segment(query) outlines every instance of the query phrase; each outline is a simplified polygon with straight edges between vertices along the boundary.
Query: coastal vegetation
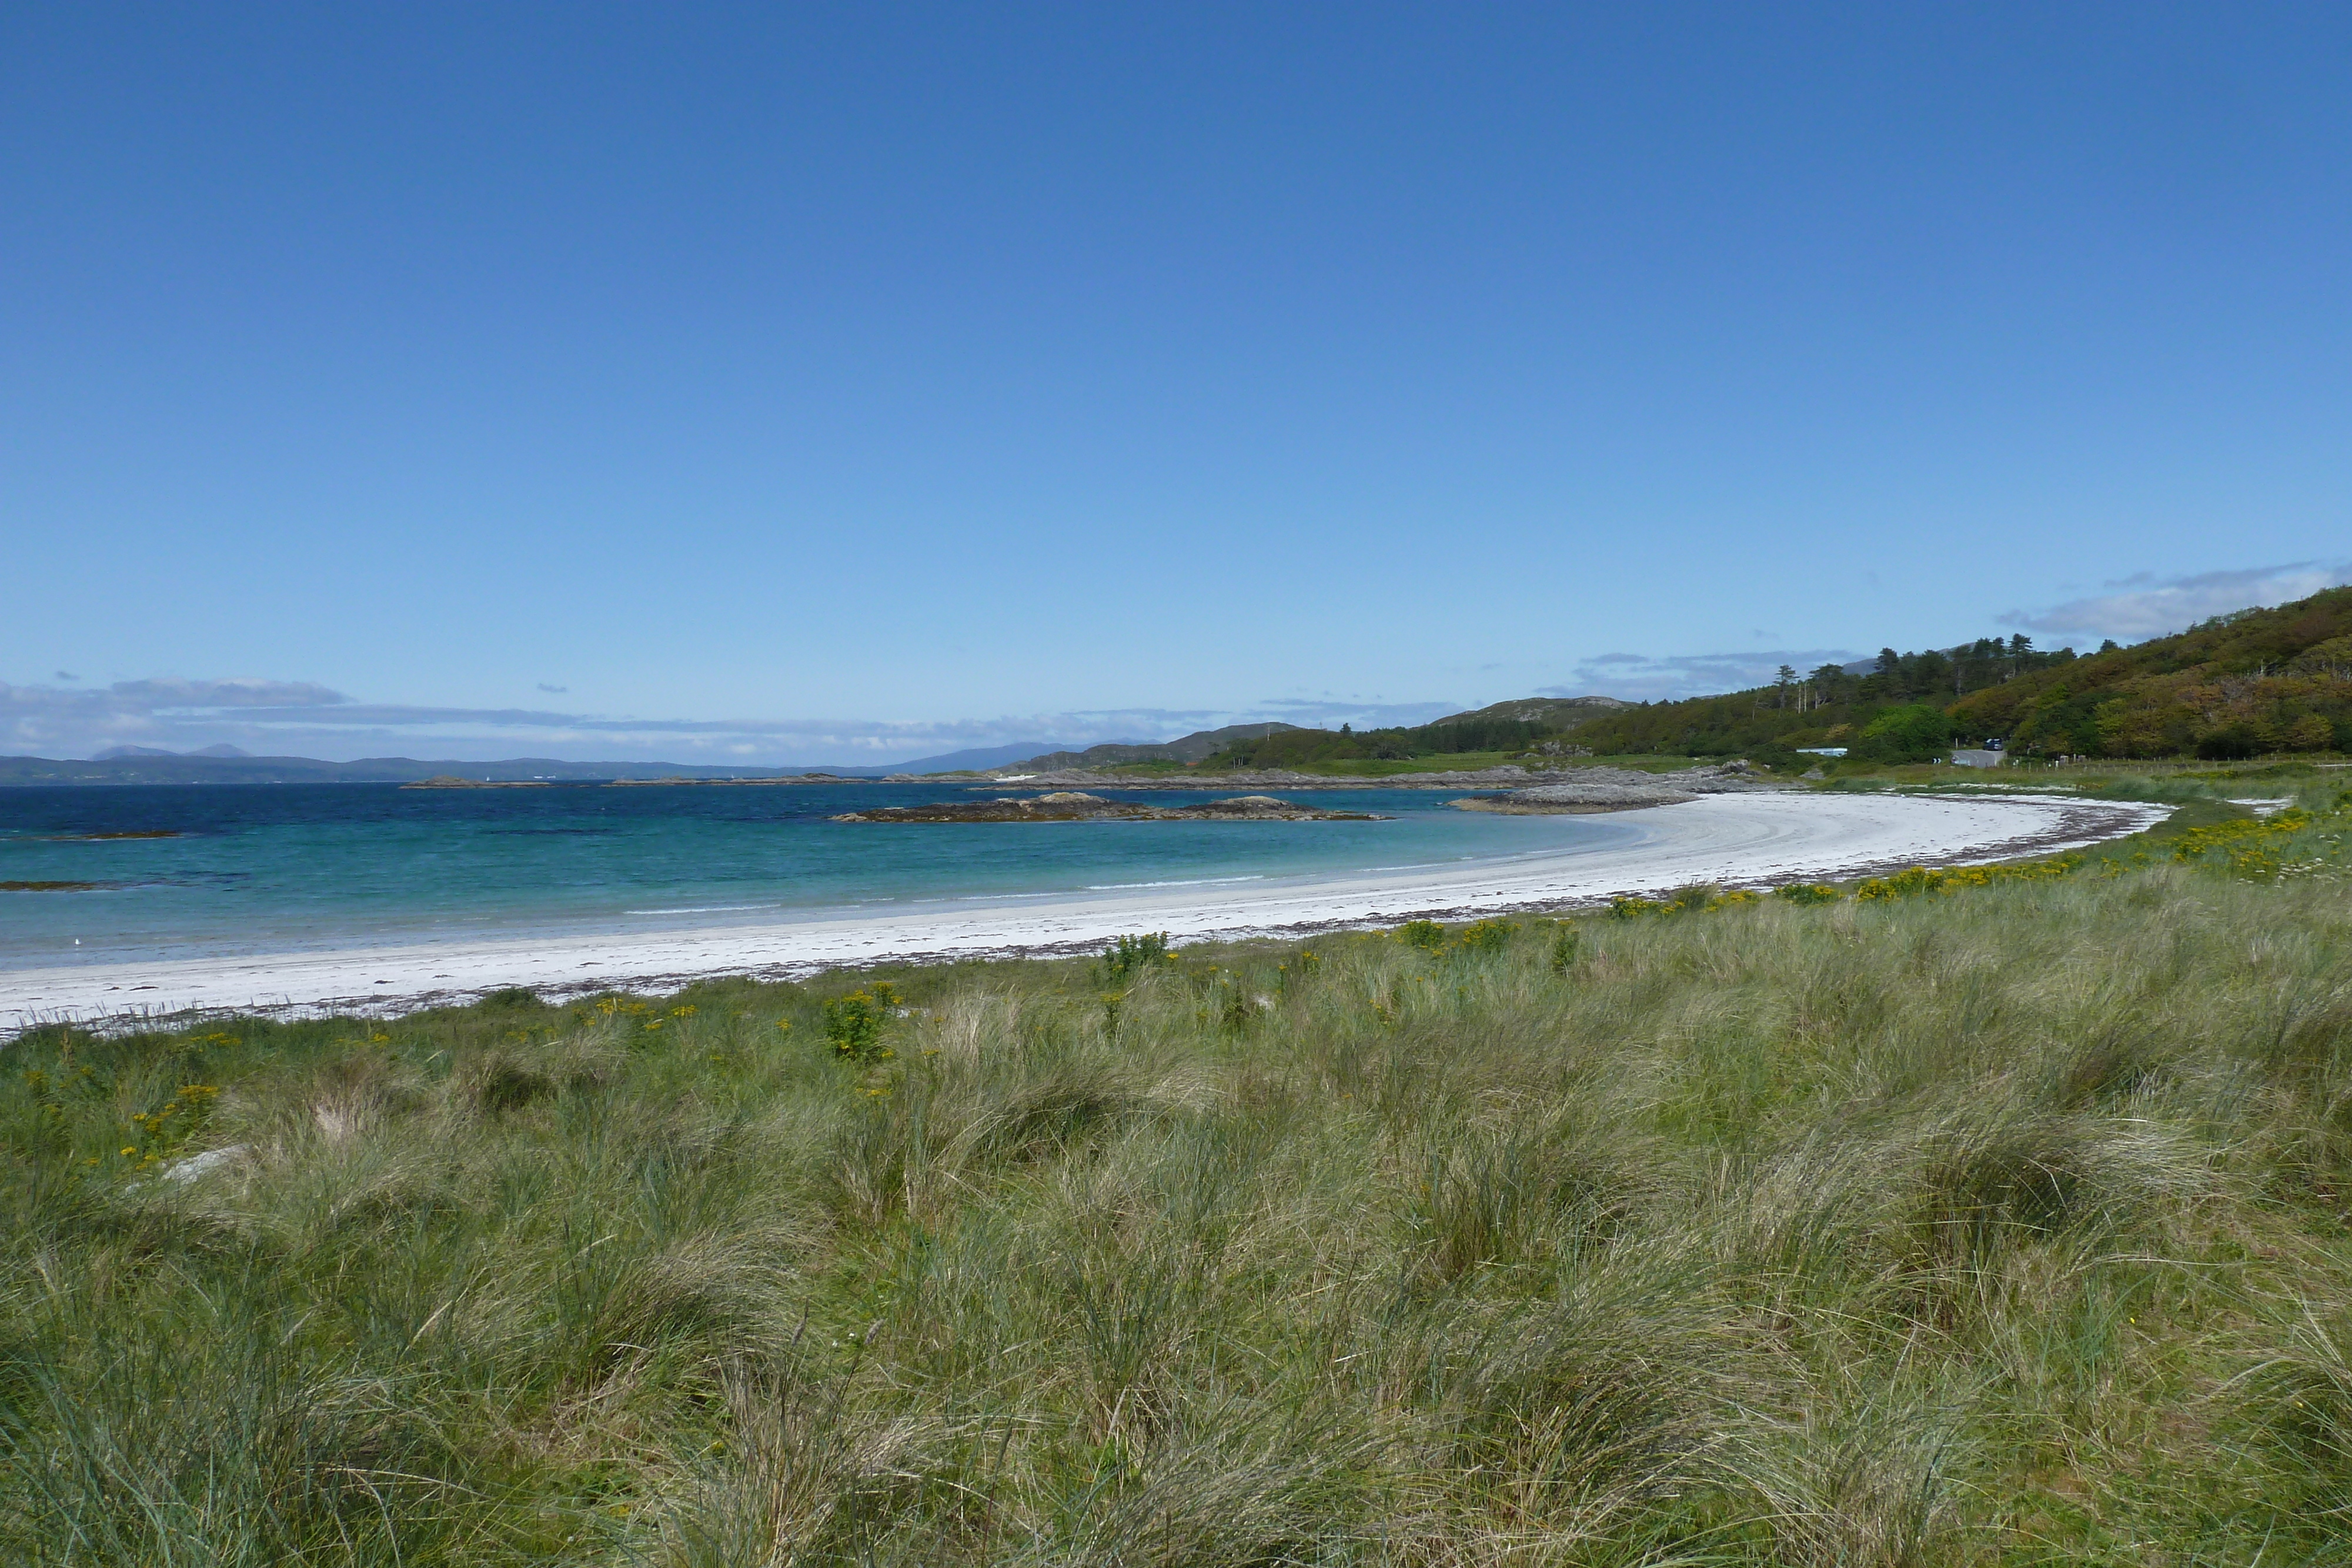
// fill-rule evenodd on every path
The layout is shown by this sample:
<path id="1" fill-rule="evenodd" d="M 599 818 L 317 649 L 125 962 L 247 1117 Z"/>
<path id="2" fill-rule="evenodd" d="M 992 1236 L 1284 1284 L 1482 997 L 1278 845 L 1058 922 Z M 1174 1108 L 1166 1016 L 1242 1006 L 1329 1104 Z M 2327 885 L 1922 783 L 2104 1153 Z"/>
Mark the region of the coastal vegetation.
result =
<path id="1" fill-rule="evenodd" d="M 1286 770 L 1318 779 L 1368 779 L 1478 771 L 1507 765 L 1525 768 L 1569 767 L 1595 763 L 1643 769 L 1672 770 L 1690 766 L 1696 758 L 1663 754 L 1594 756 L 1563 737 L 1551 750 L 1518 749 L 1433 754 L 1409 758 L 1339 757 L 1317 760 L 1297 760 L 1282 765 Z M 1092 770 L 1107 784 L 1121 781 L 1174 786 L 1196 778 L 1209 779 L 1223 776 L 1223 769 L 1150 762 Z"/>
<path id="2" fill-rule="evenodd" d="M 2110 642 L 2093 653 L 2037 649 L 2023 633 L 1907 653 L 1885 647 L 1865 670 L 1827 664 L 1807 674 L 1784 665 L 1770 685 L 1717 695 L 1635 705 L 1602 698 L 1526 699 L 1412 727 L 1326 730 L 1269 725 L 1180 761 L 1172 755 L 1132 765 L 1160 774 L 1278 768 L 1334 776 L 1468 770 L 1507 763 L 1550 768 L 1597 756 L 1620 766 L 1632 758 L 1705 758 L 1746 756 L 1774 768 L 1838 770 L 1920 762 L 1997 739 L 2013 759 L 2193 758 L 2220 760 L 2352 750 L 2352 589 L 2337 589 L 2273 609 L 2245 610 L 2125 649 Z M 1842 748 L 1843 764 L 1805 753 Z"/>
<path id="3" fill-rule="evenodd" d="M 2078 657 L 2072 650 L 2037 651 L 2021 636 L 1913 654 L 1884 650 L 1872 671 L 1856 676 L 1832 664 L 1803 676 L 1787 669 L 1772 685 L 1725 695 L 1649 705 L 1599 716 L 1577 732 L 1578 740 L 1599 750 L 1786 755 L 1807 747 L 1850 747 L 1874 762 L 1915 760 L 1953 745 L 2002 738 L 2012 757 L 2144 758 L 2191 756 L 2218 760 L 2352 749 L 2352 589 L 2336 589 L 2276 608 L 2240 611 L 2126 649 L 2111 643 Z M 1912 710 L 1899 740 L 1872 727 L 1905 707 Z"/>
<path id="4" fill-rule="evenodd" d="M 0 1097 L 7 1173 L 0 1376 L 0 1556 L 28 1563 L 580 1564 L 982 1563 L 2263 1563 L 2352 1561 L 2352 903 L 2346 797 L 2308 770 L 2263 791 L 2293 803 L 2262 817 L 2228 800 L 2247 779 L 2170 777 L 2142 786 L 2189 803 L 2165 831 L 2036 866 L 1899 873 L 1844 887 L 1687 890 L 1591 914 L 1178 950 L 1147 934 L 1092 959 L 946 966 L 552 1001 L 522 990 L 399 1018 L 231 1019 L 114 1035 L 52 1025 L 15 1040 Z"/>
<path id="5" fill-rule="evenodd" d="M 1293 728 L 1231 742 L 1198 764 L 1202 772 L 1244 768 L 1297 768 L 1308 764 L 1360 759 L 1400 761 L 1475 753 L 1519 755 L 1564 732 L 1556 723 L 1530 719 L 1467 716 L 1413 727 L 1378 728 L 1358 733 L 1349 725 L 1337 731 Z"/>

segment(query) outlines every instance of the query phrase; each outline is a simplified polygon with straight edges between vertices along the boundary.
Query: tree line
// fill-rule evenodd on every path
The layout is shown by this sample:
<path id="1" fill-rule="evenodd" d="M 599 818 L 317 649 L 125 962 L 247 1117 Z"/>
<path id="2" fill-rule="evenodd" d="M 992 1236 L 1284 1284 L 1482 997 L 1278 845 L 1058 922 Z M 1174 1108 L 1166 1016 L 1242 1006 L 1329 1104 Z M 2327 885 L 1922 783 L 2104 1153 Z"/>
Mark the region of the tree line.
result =
<path id="1" fill-rule="evenodd" d="M 1461 753 L 1524 751 L 1560 733 L 1557 727 L 1532 721 L 1500 718 L 1476 718 L 1412 727 L 1393 727 L 1358 731 L 1345 724 L 1339 730 L 1293 729 L 1229 744 L 1199 765 L 1204 770 L 1287 768 L 1310 763 L 1360 759 L 1402 759 Z"/>
<path id="2" fill-rule="evenodd" d="M 1748 756 L 1776 764 L 1796 764 L 1806 749 L 1845 747 L 1851 756 L 1878 763 L 1925 760 L 1959 745 L 2001 744 L 2016 757 L 2238 758 L 2281 752 L 2352 751 L 2352 589 L 2336 589 L 2285 605 L 2220 615 L 2181 632 L 2123 648 L 2110 639 L 2091 653 L 2040 649 L 2023 633 L 1906 653 L 1887 646 L 1864 668 L 1827 663 L 1806 674 L 1784 664 L 1767 685 L 1731 693 L 1611 709 L 1567 727 L 1538 721 L 1486 718 L 1366 730 L 1294 729 L 1231 745 L 1201 763 L 1202 768 L 1274 768 L 1360 758 L 1404 759 L 1448 754 L 1581 750 L 1601 755 Z"/>

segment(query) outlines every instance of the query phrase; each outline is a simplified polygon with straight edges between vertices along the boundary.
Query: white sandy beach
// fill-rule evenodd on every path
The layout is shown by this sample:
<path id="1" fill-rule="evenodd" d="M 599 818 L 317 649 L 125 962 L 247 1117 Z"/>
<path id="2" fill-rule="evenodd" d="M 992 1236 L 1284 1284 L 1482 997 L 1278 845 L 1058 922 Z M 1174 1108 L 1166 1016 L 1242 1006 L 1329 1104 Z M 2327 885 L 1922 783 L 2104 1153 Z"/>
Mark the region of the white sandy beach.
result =
<path id="1" fill-rule="evenodd" d="M 790 978 L 834 966 L 1076 951 L 1097 947 L 1117 933 L 1164 930 L 1179 940 L 1229 938 L 1577 906 L 1704 882 L 1738 887 L 1850 876 L 1916 864 L 1973 863 L 2062 851 L 2141 830 L 2163 819 L 2168 807 L 2016 796 L 1916 797 L 1772 792 L 1725 795 L 1621 815 L 1645 831 L 1635 843 L 1336 878 L 1132 889 L 647 934 L 594 934 L 0 971 L 0 1032 L 47 1020 L 205 1010 L 394 1011 L 523 985 L 552 997 L 612 987 L 667 988 L 722 973 Z"/>

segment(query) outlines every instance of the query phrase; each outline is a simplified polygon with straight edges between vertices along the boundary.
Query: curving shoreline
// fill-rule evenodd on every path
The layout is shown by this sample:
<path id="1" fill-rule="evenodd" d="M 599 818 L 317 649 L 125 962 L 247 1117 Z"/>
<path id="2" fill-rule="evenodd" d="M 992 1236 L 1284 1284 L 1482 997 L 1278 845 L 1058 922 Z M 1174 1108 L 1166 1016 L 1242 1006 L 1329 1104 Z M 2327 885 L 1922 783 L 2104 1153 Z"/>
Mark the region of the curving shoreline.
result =
<path id="1" fill-rule="evenodd" d="M 461 1000 L 506 986 L 529 986 L 552 998 L 614 988 L 672 988 L 698 978 L 735 974 L 789 979 L 835 966 L 1087 953 L 1119 933 L 1163 929 L 1179 940 L 1300 936 L 1423 918 L 1450 920 L 1522 911 L 1566 911 L 1702 882 L 1740 886 L 1853 877 L 1918 864 L 1967 864 L 2053 853 L 2145 830 L 2168 815 L 2168 806 L 2027 797 L 1843 795 L 1764 791 L 1717 795 L 1622 814 L 1646 830 L 1633 844 L 1377 873 L 1228 885 L 1113 890 L 654 934 L 613 933 L 0 971 L 0 1033 L 42 1021 L 215 1010 L 312 1013 L 335 1010 L 395 1011 Z"/>

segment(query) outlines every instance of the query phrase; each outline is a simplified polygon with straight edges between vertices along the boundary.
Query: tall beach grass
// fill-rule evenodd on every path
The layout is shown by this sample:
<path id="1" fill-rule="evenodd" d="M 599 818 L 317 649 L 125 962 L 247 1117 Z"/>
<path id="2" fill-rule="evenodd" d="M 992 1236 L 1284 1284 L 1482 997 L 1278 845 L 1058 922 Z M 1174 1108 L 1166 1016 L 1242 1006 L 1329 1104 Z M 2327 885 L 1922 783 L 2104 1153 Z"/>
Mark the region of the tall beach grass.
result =
<path id="1" fill-rule="evenodd" d="M 394 1019 L 235 1020 L 120 1037 L 50 1028 L 12 1044 L 0 1103 L 8 1162 L 0 1356 L 0 1556 L 32 1563 L 2276 1563 L 2352 1560 L 2352 891 L 2342 873 L 2346 814 L 2318 799 L 2264 827 L 2226 816 L 2060 875 L 1898 887 L 1873 898 L 1686 900 L 1612 916 L 1138 956 L 1118 963 L 980 963 L 775 987 L 736 982 L 551 1007 L 524 993 Z M 880 1030 L 836 1051 L 853 992 Z"/>

